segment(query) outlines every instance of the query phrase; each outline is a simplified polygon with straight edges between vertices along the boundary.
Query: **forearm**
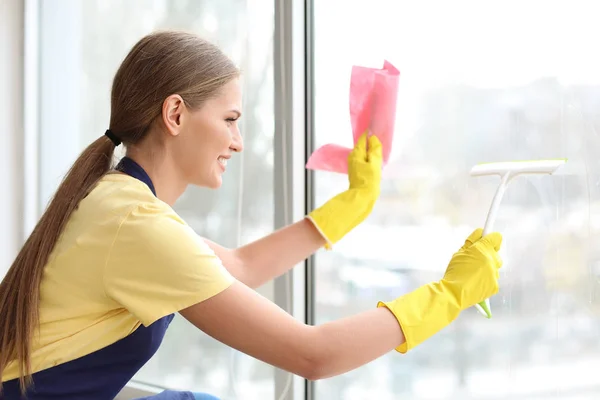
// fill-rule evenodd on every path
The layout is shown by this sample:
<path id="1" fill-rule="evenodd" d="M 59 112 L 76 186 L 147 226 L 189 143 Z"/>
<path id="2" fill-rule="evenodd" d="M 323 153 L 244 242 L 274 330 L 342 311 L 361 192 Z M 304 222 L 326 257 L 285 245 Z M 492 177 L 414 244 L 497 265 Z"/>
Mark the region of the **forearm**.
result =
<path id="1" fill-rule="evenodd" d="M 316 379 L 322 379 L 342 374 L 366 364 L 393 350 L 402 344 L 405 340 L 402 330 L 397 320 L 389 310 L 383 307 L 371 310 L 349 317 L 320 325 L 314 328 L 315 341 L 313 345 L 318 358 L 314 365 L 318 370 L 309 375 Z"/>
<path id="2" fill-rule="evenodd" d="M 242 266 L 246 285 L 255 288 L 281 275 L 325 245 L 325 240 L 312 223 L 308 219 L 304 219 L 274 232 L 267 236 L 235 250 L 236 257 Z"/>
<path id="3" fill-rule="evenodd" d="M 264 362 L 311 380 L 315 380 L 341 374 L 361 366 L 392 350 L 403 343 L 404 337 L 398 323 L 392 313 L 385 308 L 378 308 L 350 317 L 316 326 L 306 325 L 288 314 L 275 304 L 239 282 L 235 282 L 228 289 L 206 300 L 181 311 L 182 315 L 205 333 L 226 344 Z"/>

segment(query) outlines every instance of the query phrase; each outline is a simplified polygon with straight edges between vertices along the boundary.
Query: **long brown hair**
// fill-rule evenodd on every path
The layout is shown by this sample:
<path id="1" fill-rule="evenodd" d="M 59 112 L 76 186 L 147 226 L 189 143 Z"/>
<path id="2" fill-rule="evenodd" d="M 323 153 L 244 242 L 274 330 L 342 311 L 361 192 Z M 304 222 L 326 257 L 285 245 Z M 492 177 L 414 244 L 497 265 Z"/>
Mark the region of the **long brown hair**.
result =
<path id="1" fill-rule="evenodd" d="M 126 145 L 134 145 L 144 138 L 161 115 L 163 101 L 172 94 L 179 94 L 190 109 L 197 109 L 208 99 L 216 94 L 221 87 L 239 75 L 239 71 L 229 58 L 216 46 L 192 34 L 181 32 L 165 31 L 151 34 L 141 39 L 130 51 L 119 68 L 114 78 L 111 94 L 111 115 L 109 129 Z M 111 169 L 115 146 L 109 138 L 103 135 L 84 150 L 69 171 L 31 234 L 18 254 L 0 285 L 0 391 L 2 372 L 11 361 L 18 362 L 21 391 L 25 392 L 31 381 L 31 357 L 33 335 L 39 324 L 40 286 L 45 266 L 69 218 L 80 202 L 93 188 L 100 179 Z"/>

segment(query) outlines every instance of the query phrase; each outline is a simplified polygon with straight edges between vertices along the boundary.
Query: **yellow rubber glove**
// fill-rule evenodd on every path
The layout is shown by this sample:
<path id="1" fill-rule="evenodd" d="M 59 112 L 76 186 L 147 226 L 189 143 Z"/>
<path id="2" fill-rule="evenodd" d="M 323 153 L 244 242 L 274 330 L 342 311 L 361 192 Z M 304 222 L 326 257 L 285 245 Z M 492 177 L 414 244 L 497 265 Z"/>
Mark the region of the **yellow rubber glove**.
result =
<path id="1" fill-rule="evenodd" d="M 444 277 L 439 281 L 425 285 L 391 302 L 379 302 L 378 307 L 385 306 L 394 314 L 400 325 L 405 337 L 405 342 L 396 349 L 399 353 L 405 353 L 430 337 L 452 322 L 462 311 L 497 293 L 499 289 L 498 283 L 499 269 L 503 264 L 498 254 L 502 241 L 502 236 L 498 233 L 492 233 L 481 239 L 483 229 L 477 229 L 466 239 L 465 243 L 458 252 L 454 254 L 446 270 Z"/>
<path id="2" fill-rule="evenodd" d="M 311 212 L 308 217 L 327 241 L 326 248 L 330 250 L 332 245 L 338 241 L 355 227 L 368 217 L 380 193 L 380 187 L 382 163 L 382 148 L 381 143 L 375 135 L 368 136 L 365 132 L 359 139 L 348 157 L 348 167 L 349 189 L 337 195 L 318 208 Z"/>

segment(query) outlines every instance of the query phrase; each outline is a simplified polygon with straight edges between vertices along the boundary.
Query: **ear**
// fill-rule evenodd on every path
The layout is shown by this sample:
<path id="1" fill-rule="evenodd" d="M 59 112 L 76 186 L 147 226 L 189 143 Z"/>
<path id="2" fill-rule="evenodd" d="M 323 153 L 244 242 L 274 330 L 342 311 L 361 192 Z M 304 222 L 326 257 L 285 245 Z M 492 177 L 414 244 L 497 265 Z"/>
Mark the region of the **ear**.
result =
<path id="1" fill-rule="evenodd" d="M 168 133 L 176 137 L 181 131 L 182 121 L 186 108 L 185 104 L 181 96 L 177 94 L 168 96 L 163 103 L 162 110 L 162 118 Z"/>

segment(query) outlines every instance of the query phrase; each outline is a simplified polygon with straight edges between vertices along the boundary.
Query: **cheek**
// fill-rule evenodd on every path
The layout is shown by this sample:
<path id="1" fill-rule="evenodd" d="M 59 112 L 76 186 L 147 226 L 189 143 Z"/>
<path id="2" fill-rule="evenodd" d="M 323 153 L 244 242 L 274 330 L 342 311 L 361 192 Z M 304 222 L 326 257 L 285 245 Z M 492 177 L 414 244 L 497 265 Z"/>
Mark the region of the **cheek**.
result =
<path id="1" fill-rule="evenodd" d="M 173 153 L 174 160 L 180 167 L 186 175 L 195 175 L 200 167 L 201 170 L 207 162 L 207 158 L 211 158 L 210 153 L 210 146 L 206 146 L 210 136 L 206 134 L 204 130 L 193 130 L 191 129 L 180 136 L 177 144 L 176 149 Z"/>
<path id="2" fill-rule="evenodd" d="M 202 143 L 206 141 L 206 135 L 204 135 L 202 131 L 190 131 L 185 133 L 185 137 L 183 137 L 179 144 L 181 154 L 190 155 L 196 154 L 203 149 Z"/>
<path id="3" fill-rule="evenodd" d="M 198 171 L 209 167 L 221 155 L 227 154 L 228 150 L 232 143 L 232 133 L 235 128 L 235 125 L 229 126 L 225 121 L 219 120 L 208 121 L 205 119 L 192 124 L 187 131 L 179 144 L 178 155 L 181 159 L 178 162 L 185 164 L 185 169 Z"/>
<path id="4" fill-rule="evenodd" d="M 213 130 L 211 135 L 206 140 L 211 143 L 211 147 L 220 155 L 227 151 L 227 150 L 231 145 L 232 139 L 232 134 L 231 130 L 233 128 L 224 123 L 223 125 Z"/>

